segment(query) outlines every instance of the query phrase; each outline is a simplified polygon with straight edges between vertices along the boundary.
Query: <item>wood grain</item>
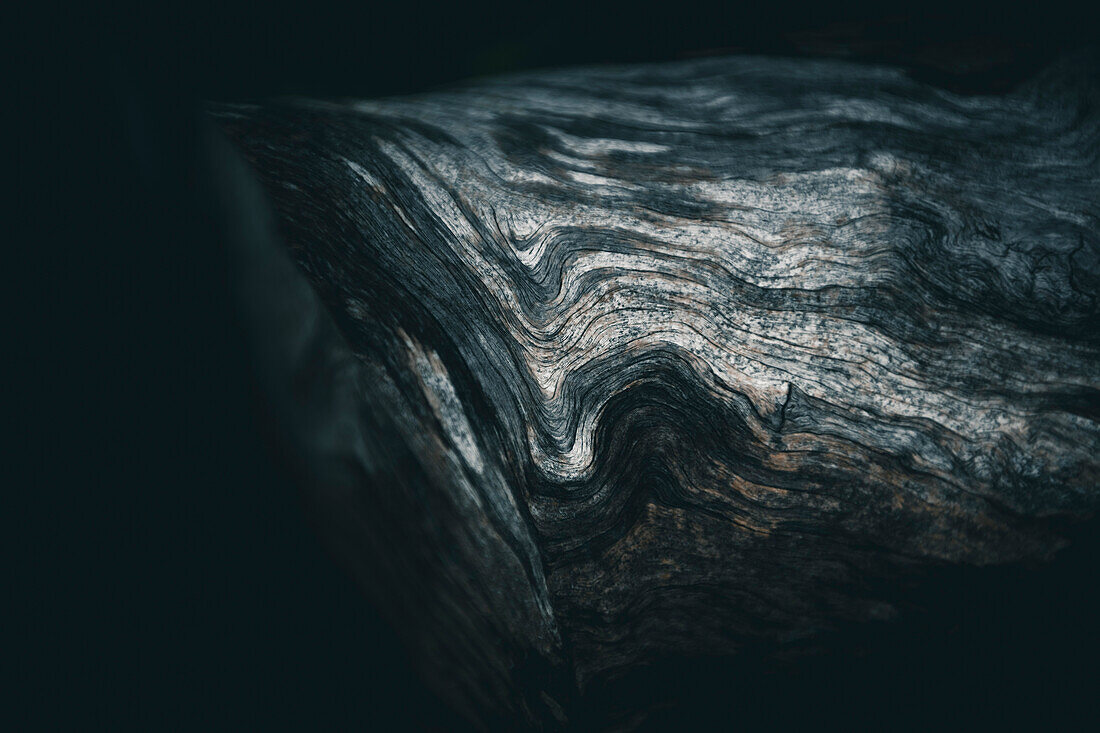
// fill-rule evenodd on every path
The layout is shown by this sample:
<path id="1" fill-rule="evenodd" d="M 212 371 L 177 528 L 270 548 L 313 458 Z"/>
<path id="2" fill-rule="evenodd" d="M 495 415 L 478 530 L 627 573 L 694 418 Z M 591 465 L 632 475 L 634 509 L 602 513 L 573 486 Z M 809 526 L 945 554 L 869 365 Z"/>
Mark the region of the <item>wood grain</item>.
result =
<path id="1" fill-rule="evenodd" d="M 960 96 L 918 83 L 895 69 L 827 62 L 725 57 L 662 65 L 556 70 L 485 80 L 422 96 L 338 103 L 307 100 L 216 106 L 210 112 L 257 172 L 278 215 L 278 232 L 309 285 L 282 306 L 300 335 L 283 376 L 304 420 L 293 428 L 310 496 L 329 540 L 403 632 L 427 676 L 463 715 L 480 725 L 567 726 L 579 692 L 631 669 L 677 656 L 735 655 L 744 648 L 797 649 L 843 625 L 895 623 L 907 610 L 889 589 L 928 568 L 1042 561 L 1065 546 L 1065 528 L 1095 512 L 1100 461 L 1100 236 L 1100 96 L 1093 57 L 1068 59 L 1007 95 Z"/>

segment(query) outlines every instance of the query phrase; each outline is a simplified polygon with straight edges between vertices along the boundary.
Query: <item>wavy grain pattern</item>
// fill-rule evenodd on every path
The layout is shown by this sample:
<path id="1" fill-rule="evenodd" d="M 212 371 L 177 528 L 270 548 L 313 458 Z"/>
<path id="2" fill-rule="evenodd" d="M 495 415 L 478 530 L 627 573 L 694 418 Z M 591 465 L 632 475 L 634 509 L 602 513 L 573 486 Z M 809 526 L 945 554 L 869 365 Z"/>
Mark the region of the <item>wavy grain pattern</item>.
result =
<path id="1" fill-rule="evenodd" d="M 961 97 L 915 82 L 898 70 L 824 62 L 728 58 L 662 65 L 550 71 L 493 79 L 423 96 L 347 103 L 304 101 L 216 107 L 212 112 L 258 173 L 278 213 L 281 235 L 324 307 L 300 306 L 302 345 L 294 370 L 321 405 L 301 440 L 313 444 L 312 485 L 331 540 L 403 629 L 437 687 L 473 722 L 567 723 L 574 691 L 670 655 L 733 654 L 748 645 L 796 646 L 842 624 L 888 622 L 906 611 L 878 584 L 946 564 L 976 566 L 1049 558 L 1064 545 L 1062 527 L 1096 510 L 1100 445 L 1100 205 L 1100 93 L 1090 66 L 1067 61 L 1005 96 Z"/>

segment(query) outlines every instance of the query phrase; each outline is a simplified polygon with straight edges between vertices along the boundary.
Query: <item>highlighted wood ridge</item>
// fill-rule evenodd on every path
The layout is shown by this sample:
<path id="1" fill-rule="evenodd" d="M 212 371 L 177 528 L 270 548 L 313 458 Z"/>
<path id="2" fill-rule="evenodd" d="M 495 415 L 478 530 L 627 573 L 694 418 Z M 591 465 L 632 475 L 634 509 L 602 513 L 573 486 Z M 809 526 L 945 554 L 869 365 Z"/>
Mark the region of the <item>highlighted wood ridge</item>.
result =
<path id="1" fill-rule="evenodd" d="M 1066 544 L 1064 529 L 1096 509 L 1100 443 L 1100 87 L 1078 62 L 1058 64 L 1006 96 L 961 97 L 914 81 L 898 70 L 829 62 L 728 58 L 659 65 L 547 71 L 492 79 L 424 96 L 346 103 L 300 101 L 216 107 L 212 113 L 265 185 L 286 247 L 313 290 L 288 317 L 300 325 L 291 380 L 314 406 L 299 436 L 310 494 L 330 541 L 404 633 L 433 683 L 469 720 L 564 725 L 580 692 L 632 668 L 676 656 L 735 654 L 744 647 L 794 649 L 845 625 L 896 623 L 907 611 L 889 589 L 929 568 L 1050 560 Z"/>

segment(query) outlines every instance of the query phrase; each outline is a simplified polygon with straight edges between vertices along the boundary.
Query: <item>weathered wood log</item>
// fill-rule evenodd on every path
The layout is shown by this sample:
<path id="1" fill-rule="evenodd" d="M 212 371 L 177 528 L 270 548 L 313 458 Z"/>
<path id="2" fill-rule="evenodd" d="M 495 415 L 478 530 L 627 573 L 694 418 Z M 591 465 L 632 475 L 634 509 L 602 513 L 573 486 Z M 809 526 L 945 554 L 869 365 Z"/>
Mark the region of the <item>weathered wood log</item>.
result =
<path id="1" fill-rule="evenodd" d="M 842 625 L 890 623 L 907 611 L 889 589 L 930 567 L 988 565 L 1047 559 L 1065 545 L 1064 528 L 1100 504 L 1100 318 L 1100 92 L 1092 59 L 1069 59 L 1006 96 L 962 97 L 914 82 L 899 70 L 827 62 L 728 58 L 665 65 L 552 71 L 487 80 L 423 96 L 363 102 L 296 101 L 215 107 L 212 113 L 258 174 L 277 212 L 278 230 L 311 290 L 286 266 L 280 353 L 266 354 L 271 384 L 288 384 L 285 420 L 324 533 L 379 604 L 403 627 L 426 675 L 463 715 L 479 724 L 565 725 L 577 691 L 661 659 L 753 649 L 793 650 Z"/>

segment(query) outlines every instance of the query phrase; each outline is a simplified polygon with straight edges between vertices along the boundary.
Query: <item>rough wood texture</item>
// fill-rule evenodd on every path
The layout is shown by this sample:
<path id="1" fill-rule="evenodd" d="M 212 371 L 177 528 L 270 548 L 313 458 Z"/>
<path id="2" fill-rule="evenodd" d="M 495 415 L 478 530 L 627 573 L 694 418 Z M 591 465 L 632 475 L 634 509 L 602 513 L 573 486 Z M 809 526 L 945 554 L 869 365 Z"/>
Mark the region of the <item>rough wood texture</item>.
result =
<path id="1" fill-rule="evenodd" d="M 730 58 L 653 66 L 550 71 L 490 80 L 425 96 L 339 104 L 307 101 L 217 107 L 212 112 L 258 173 L 278 213 L 280 234 L 318 296 L 302 292 L 287 316 L 303 334 L 288 371 L 314 416 L 298 429 L 313 499 L 330 540 L 400 626 L 435 685 L 472 721 L 556 726 L 567 721 L 576 691 L 666 657 L 796 649 L 840 625 L 887 623 L 906 612 L 889 589 L 926 568 L 1048 559 L 1064 545 L 1063 528 L 1096 509 L 1100 443 L 1100 236 L 1100 99 L 1092 57 L 1067 61 L 1006 96 L 964 97 L 918 84 L 899 71 L 838 63 Z"/>

